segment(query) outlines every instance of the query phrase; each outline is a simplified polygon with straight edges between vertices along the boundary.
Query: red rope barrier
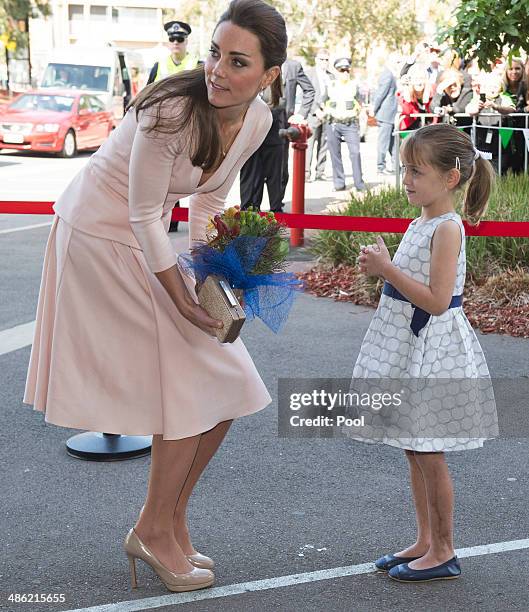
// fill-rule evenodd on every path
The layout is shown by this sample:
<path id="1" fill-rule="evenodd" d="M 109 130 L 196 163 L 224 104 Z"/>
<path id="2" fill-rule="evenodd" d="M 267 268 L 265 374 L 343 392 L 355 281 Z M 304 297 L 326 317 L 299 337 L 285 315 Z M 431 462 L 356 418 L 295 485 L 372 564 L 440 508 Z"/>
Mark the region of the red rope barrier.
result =
<path id="1" fill-rule="evenodd" d="M 386 232 L 395 233 L 404 233 L 412 219 L 396 218 L 358 217 L 335 215 L 277 213 L 276 218 L 291 228 L 369 232 L 382 233 Z M 466 235 L 473 236 L 520 237 L 529 238 L 529 222 L 489 221 L 483 221 L 477 226 L 470 226 L 465 222 Z M 0 201 L 0 214 L 53 214 L 52 202 Z M 172 213 L 172 220 L 188 222 L 188 208 L 175 208 Z"/>

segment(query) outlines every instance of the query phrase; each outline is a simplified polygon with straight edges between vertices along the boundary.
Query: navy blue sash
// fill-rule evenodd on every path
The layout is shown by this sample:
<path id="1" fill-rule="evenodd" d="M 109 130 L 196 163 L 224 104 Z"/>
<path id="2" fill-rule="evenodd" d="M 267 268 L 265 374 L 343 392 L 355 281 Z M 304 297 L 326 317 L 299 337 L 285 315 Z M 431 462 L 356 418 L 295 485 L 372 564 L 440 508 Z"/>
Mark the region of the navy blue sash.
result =
<path id="1" fill-rule="evenodd" d="M 431 316 L 431 314 L 420 308 L 412 304 L 414 311 L 410 325 L 410 327 L 416 337 L 418 337 L 420 330 L 424 328 Z M 383 287 L 383 294 L 395 299 L 409 303 L 411 302 L 394 288 L 390 283 L 386 281 Z M 463 294 L 452 297 L 449 308 L 461 307 L 462 303 Z"/>

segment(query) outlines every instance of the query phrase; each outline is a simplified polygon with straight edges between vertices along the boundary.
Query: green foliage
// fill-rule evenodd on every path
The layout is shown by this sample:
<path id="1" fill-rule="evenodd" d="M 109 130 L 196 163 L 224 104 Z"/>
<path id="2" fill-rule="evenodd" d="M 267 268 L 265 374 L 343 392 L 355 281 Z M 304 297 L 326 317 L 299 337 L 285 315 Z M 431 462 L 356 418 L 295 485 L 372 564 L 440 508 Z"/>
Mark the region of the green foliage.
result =
<path id="1" fill-rule="evenodd" d="M 385 43 L 390 50 L 397 50 L 403 43 L 416 42 L 419 36 L 415 18 L 415 0 L 325 0 L 268 0 L 283 16 L 287 24 L 289 37 L 288 56 L 301 55 L 310 63 L 319 47 L 323 45 L 330 48 L 343 42 L 344 37 L 349 39 L 351 57 L 360 64 L 364 62 L 371 46 L 378 43 Z M 164 16 L 187 20 L 192 25 L 200 16 L 204 17 L 206 30 L 211 31 L 227 5 L 226 0 L 204 0 L 199 3 L 193 2 L 183 3 L 176 13 L 164 8 Z"/>
<path id="2" fill-rule="evenodd" d="M 27 31 L 25 31 L 26 25 L 29 18 L 40 16 L 47 16 L 51 14 L 51 8 L 48 0 L 1 0 L 0 5 L 0 40 L 9 48 L 18 49 L 27 47 Z"/>
<path id="3" fill-rule="evenodd" d="M 403 44 L 417 41 L 419 34 L 415 17 L 415 3 L 408 0 L 357 0 L 353 3 L 349 0 L 324 0 L 318 3 L 317 24 L 327 26 L 338 40 L 347 35 L 350 40 L 351 55 L 355 61 L 364 62 L 371 46 L 378 43 L 385 43 L 390 50 L 398 50 Z"/>
<path id="4" fill-rule="evenodd" d="M 285 225 L 277 221 L 273 212 L 261 215 L 256 209 L 240 210 L 238 206 L 229 208 L 214 216 L 208 224 L 206 232 L 208 246 L 222 252 L 234 241 L 242 236 L 267 239 L 253 270 L 253 274 L 266 274 L 284 271 L 286 258 L 289 251 L 289 246 L 287 237 L 288 231 Z"/>
<path id="5" fill-rule="evenodd" d="M 469 276 L 478 279 L 503 270 L 521 267 L 529 270 L 529 238 L 473 237 L 468 237 L 466 246 L 467 258 L 467 271 Z M 485 219 L 504 221 L 529 221 L 528 207 L 529 197 L 529 177 L 522 175 L 508 175 L 497 180 Z M 310 248 L 324 262 L 336 265 L 343 263 L 356 266 L 356 259 L 359 253 L 359 245 L 375 243 L 376 234 L 360 232 L 330 231 L 322 231 L 316 235 Z M 364 199 L 352 198 L 345 210 L 337 214 L 356 216 L 415 218 L 420 214 L 420 210 L 409 205 L 405 192 L 388 188 L 377 194 L 368 193 Z M 402 234 L 383 233 L 383 237 L 392 256 L 401 240 Z"/>
<path id="6" fill-rule="evenodd" d="M 528 0 L 464 0 L 460 4 L 455 14 L 456 24 L 441 31 L 438 39 L 440 43 L 448 39 L 452 41 L 455 48 L 462 57 L 472 56 L 477 58 L 481 66 L 486 69 L 489 62 L 503 55 L 506 46 L 512 54 L 520 54 L 520 48 L 529 49 L 529 9 Z"/>

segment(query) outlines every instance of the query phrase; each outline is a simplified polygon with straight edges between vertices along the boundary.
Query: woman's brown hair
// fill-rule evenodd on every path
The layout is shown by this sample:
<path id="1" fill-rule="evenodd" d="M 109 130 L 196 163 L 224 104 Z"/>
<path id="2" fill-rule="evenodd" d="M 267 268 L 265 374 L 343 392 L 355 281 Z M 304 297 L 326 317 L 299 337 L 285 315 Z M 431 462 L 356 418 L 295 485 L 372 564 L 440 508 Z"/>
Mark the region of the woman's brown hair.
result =
<path id="1" fill-rule="evenodd" d="M 130 104 L 129 108 L 134 107 L 137 117 L 139 112 L 152 108 L 154 119 L 147 131 L 155 131 L 167 134 L 177 134 L 184 131 L 190 134 L 190 145 L 191 159 L 193 166 L 200 166 L 207 171 L 214 167 L 221 158 L 221 141 L 219 128 L 216 116 L 208 100 L 204 69 L 203 65 L 192 70 L 180 72 L 147 86 Z M 262 0 L 232 0 L 227 9 L 221 16 L 215 29 L 223 22 L 230 22 L 254 34 L 259 40 L 265 71 L 274 66 L 281 66 L 286 59 L 287 37 L 285 21 L 277 10 Z M 182 96 L 182 102 L 177 115 L 168 117 L 162 110 L 163 102 Z M 281 78 L 277 77 L 273 83 L 271 89 L 272 105 L 277 104 L 282 94 Z"/>
<path id="2" fill-rule="evenodd" d="M 413 132 L 406 138 L 401 146 L 400 153 L 405 165 L 430 165 L 441 173 L 445 173 L 455 168 L 460 170 L 460 180 L 457 188 L 464 189 L 463 214 L 471 225 L 477 225 L 486 211 L 494 179 L 494 171 L 489 161 L 478 155 L 469 135 L 452 125 L 442 124 L 436 124 L 423 127 Z"/>

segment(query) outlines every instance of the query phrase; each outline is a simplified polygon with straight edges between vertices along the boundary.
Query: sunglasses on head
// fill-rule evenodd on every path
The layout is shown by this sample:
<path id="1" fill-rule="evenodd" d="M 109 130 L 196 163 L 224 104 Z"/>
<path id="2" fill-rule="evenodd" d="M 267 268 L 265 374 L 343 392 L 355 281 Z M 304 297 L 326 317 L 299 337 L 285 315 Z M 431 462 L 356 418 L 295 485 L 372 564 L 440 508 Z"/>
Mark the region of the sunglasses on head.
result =
<path id="1" fill-rule="evenodd" d="M 182 43 L 186 40 L 186 36 L 180 35 L 169 36 L 169 40 L 171 43 L 175 42 Z"/>

